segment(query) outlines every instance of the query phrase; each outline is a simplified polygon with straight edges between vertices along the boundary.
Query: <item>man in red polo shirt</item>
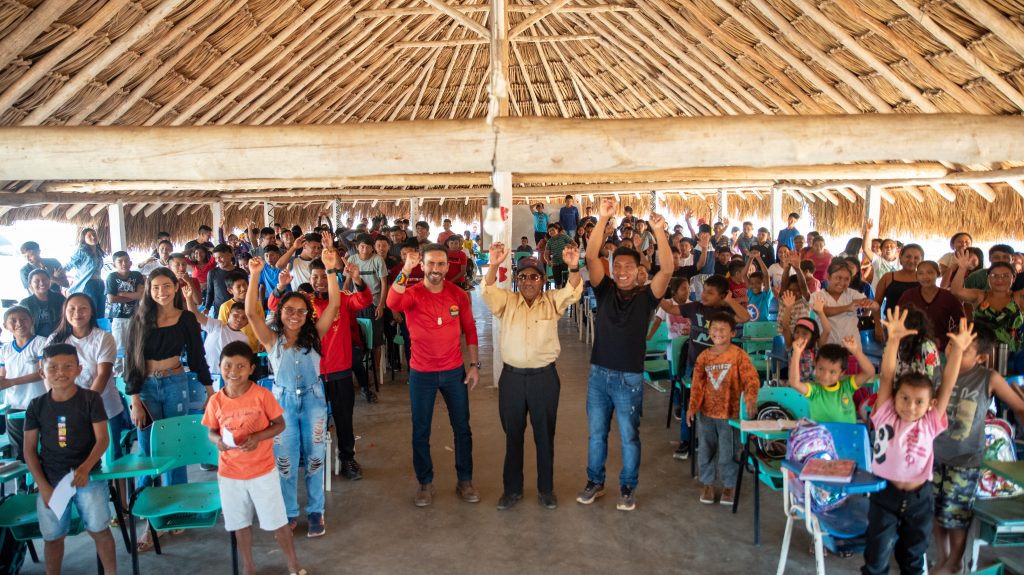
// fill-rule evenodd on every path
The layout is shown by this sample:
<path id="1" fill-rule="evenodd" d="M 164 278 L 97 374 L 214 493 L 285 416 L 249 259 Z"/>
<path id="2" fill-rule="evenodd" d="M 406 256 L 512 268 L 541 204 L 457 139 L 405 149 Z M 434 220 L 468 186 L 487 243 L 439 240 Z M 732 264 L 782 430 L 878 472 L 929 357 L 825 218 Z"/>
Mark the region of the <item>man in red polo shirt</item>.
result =
<path id="1" fill-rule="evenodd" d="M 417 252 L 407 252 L 404 266 L 388 292 L 386 304 L 395 313 L 404 313 L 413 342 L 409 380 L 412 417 L 413 463 L 419 486 L 414 503 L 420 507 L 431 505 L 434 492 L 432 463 L 429 444 L 434 405 L 438 390 L 445 400 L 454 434 L 456 468 L 458 480 L 456 494 L 466 502 L 477 503 L 480 498 L 472 483 L 472 441 L 469 420 L 468 390 L 474 388 L 479 380 L 478 339 L 469 298 L 463 290 L 444 279 L 449 266 L 447 249 L 439 244 L 428 244 L 423 249 L 422 255 Z M 424 282 L 408 287 L 408 277 L 423 259 Z M 464 367 L 460 343 L 464 335 L 470 359 L 468 372 Z"/>
<path id="2" fill-rule="evenodd" d="M 468 258 L 462 248 L 462 243 L 461 236 L 453 235 L 447 239 L 446 244 L 449 268 L 446 274 L 445 279 L 465 289 L 466 275 L 468 267 Z"/>

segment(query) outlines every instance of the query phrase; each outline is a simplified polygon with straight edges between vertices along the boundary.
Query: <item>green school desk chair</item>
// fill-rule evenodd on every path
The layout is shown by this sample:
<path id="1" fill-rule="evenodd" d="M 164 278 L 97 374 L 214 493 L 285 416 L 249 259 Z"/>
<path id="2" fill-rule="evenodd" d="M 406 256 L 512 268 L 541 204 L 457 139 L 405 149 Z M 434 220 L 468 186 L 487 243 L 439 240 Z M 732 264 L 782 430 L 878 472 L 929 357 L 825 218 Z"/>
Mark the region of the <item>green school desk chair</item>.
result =
<path id="1" fill-rule="evenodd" d="M 987 545 L 995 548 L 1002 547 L 1015 547 L 1024 546 L 1024 497 L 1007 498 L 980 499 L 975 503 L 974 513 L 975 519 L 972 532 L 969 563 L 970 571 L 977 569 L 978 556 L 983 545 Z"/>
<path id="2" fill-rule="evenodd" d="M 373 348 L 374 334 L 373 320 L 366 318 L 357 318 L 364 340 L 363 356 L 361 359 L 365 367 L 368 377 L 372 376 L 372 381 L 377 392 L 380 390 L 380 382 L 378 376 L 378 370 L 374 362 Z M 357 359 L 353 357 L 353 362 Z"/>
<path id="3" fill-rule="evenodd" d="M 147 486 L 137 493 L 137 497 L 129 503 L 129 512 L 148 520 L 156 553 L 160 553 L 159 538 L 155 530 L 210 528 L 216 525 L 221 508 L 218 484 L 216 480 L 167 486 Z M 175 457 L 173 468 L 196 464 L 218 465 L 218 450 L 208 437 L 208 429 L 201 424 L 202 415 L 196 414 L 163 419 L 154 421 L 151 428 L 151 453 L 153 457 Z M 237 544 L 233 533 L 231 539 L 232 559 L 237 571 Z"/>

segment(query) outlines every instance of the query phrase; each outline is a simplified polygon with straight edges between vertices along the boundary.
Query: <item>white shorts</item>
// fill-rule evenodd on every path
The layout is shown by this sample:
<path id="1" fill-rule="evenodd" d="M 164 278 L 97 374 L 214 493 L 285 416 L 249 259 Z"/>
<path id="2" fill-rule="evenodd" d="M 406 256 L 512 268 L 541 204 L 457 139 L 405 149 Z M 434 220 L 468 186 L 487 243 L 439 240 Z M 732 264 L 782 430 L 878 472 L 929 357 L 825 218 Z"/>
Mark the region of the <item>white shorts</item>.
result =
<path id="1" fill-rule="evenodd" d="M 283 499 L 278 471 L 275 469 L 262 476 L 247 480 L 232 479 L 217 475 L 226 531 L 235 531 L 252 526 L 254 512 L 258 516 L 260 528 L 265 531 L 274 531 L 288 523 Z"/>

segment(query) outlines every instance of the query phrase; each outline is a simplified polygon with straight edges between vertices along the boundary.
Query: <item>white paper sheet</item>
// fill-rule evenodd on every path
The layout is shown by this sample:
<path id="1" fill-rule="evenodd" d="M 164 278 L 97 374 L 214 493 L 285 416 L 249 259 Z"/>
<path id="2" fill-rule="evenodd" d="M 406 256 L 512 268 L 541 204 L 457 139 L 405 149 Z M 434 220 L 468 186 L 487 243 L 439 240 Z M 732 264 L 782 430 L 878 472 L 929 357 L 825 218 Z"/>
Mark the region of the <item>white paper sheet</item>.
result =
<path id="1" fill-rule="evenodd" d="M 54 489 L 49 502 L 49 508 L 54 512 L 58 519 L 62 518 L 67 509 L 69 503 L 71 499 L 75 494 L 77 490 L 72 484 L 74 473 L 69 471 L 60 481 Z"/>
<path id="2" fill-rule="evenodd" d="M 230 448 L 237 448 L 233 435 L 226 427 L 222 427 L 220 431 L 223 443 Z"/>

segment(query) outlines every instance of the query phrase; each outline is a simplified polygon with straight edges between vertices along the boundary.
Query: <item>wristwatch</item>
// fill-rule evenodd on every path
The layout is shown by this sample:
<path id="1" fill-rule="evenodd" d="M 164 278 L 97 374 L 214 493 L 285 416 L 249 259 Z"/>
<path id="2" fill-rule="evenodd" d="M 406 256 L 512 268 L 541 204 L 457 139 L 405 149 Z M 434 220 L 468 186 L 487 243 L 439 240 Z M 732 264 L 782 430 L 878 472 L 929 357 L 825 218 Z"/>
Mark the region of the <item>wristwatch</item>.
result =
<path id="1" fill-rule="evenodd" d="M 327 275 L 328 274 L 335 274 L 340 273 L 344 270 L 333 268 L 326 270 Z"/>
<path id="2" fill-rule="evenodd" d="M 470 367 L 476 367 L 477 369 L 481 369 L 482 367 L 482 363 L 478 361 L 478 362 L 469 364 Z"/>

